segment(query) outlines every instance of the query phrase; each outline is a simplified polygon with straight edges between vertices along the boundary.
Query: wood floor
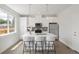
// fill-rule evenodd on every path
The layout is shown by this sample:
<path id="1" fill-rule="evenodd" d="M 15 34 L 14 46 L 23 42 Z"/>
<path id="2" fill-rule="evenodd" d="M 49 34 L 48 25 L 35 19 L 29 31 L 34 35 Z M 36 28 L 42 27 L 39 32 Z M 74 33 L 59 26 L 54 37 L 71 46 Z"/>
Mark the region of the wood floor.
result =
<path id="1" fill-rule="evenodd" d="M 55 44 L 56 54 L 79 54 L 77 52 L 71 49 L 65 45 L 61 42 L 59 41 L 55 41 Z"/>
<path id="2" fill-rule="evenodd" d="M 73 50 L 69 48 L 65 45 L 59 41 L 55 41 L 55 44 L 56 54 L 79 54 Z M 10 50 L 12 49 L 9 49 L 5 52 L 2 54 L 23 54 L 23 45 L 22 43 L 19 47 L 12 51 Z"/>

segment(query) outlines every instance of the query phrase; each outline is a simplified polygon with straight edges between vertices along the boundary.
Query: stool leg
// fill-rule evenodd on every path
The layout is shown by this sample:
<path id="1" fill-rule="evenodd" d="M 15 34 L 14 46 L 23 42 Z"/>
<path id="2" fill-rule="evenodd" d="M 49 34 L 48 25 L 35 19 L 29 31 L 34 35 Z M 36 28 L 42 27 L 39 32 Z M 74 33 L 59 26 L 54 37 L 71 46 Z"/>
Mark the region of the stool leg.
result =
<path id="1" fill-rule="evenodd" d="M 23 45 L 23 55 L 24 53 L 24 43 Z"/>

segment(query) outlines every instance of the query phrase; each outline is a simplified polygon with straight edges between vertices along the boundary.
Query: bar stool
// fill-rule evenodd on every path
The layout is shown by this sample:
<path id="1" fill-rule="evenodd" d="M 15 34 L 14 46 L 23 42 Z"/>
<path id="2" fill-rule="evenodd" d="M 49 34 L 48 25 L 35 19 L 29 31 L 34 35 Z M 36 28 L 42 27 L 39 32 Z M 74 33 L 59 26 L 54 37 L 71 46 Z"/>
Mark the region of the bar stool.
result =
<path id="1" fill-rule="evenodd" d="M 40 37 L 42 36 L 38 36 L 36 40 L 35 48 L 35 52 L 40 54 L 41 52 L 41 54 L 44 53 L 44 49 L 45 41 L 46 37 L 42 37 L 44 36 Z"/>
<path id="2" fill-rule="evenodd" d="M 35 43 L 34 37 L 28 36 L 27 36 L 23 38 L 23 44 L 24 42 L 23 47 L 23 53 L 34 53 L 34 45 L 35 47 L 34 41 Z"/>
<path id="3" fill-rule="evenodd" d="M 55 49 L 54 42 L 54 38 L 50 39 L 52 38 L 47 38 L 46 41 L 45 45 L 45 49 L 46 53 L 50 54 L 51 53 L 55 53 Z"/>

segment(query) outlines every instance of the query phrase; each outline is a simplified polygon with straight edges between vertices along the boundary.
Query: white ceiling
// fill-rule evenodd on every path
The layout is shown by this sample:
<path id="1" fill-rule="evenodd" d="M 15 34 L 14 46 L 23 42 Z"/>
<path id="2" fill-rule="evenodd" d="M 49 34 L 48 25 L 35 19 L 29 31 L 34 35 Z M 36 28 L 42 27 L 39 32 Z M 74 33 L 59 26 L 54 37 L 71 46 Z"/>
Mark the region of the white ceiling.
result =
<path id="1" fill-rule="evenodd" d="M 29 4 L 31 5 L 27 4 L 7 4 L 7 6 L 19 13 L 21 15 L 36 14 L 34 15 L 41 14 L 50 14 L 57 15 L 58 14 L 70 6 L 72 5 L 66 4 L 47 4 L 49 5 L 43 4 Z"/>

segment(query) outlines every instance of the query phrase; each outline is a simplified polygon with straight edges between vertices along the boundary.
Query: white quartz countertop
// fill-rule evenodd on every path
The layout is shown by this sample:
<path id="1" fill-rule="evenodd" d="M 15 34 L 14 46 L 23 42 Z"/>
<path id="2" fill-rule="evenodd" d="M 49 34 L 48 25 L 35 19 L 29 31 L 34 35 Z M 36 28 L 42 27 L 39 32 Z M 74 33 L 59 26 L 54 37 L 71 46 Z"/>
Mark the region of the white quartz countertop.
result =
<path id="1" fill-rule="evenodd" d="M 32 36 L 30 37 L 35 37 L 35 39 L 36 41 L 37 39 L 36 38 L 39 37 L 44 37 L 42 36 L 46 37 L 46 40 L 55 40 L 56 36 L 56 35 L 49 33 L 42 33 L 40 34 L 41 33 L 37 34 L 30 33 L 32 34 L 28 33 L 26 34 L 25 35 L 24 33 L 23 38 L 25 37 Z"/>

